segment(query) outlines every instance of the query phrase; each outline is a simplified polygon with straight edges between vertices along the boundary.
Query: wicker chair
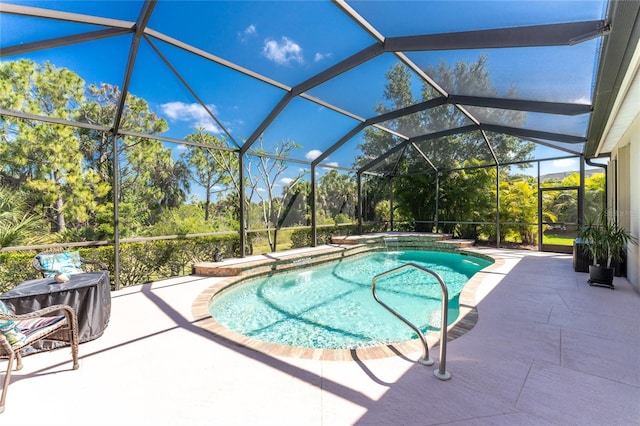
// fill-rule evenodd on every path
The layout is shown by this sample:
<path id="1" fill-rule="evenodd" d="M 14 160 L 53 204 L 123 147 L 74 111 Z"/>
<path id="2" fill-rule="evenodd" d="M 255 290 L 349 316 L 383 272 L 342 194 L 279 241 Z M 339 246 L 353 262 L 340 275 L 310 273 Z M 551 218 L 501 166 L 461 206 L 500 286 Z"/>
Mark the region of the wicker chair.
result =
<path id="1" fill-rule="evenodd" d="M 10 343 L 6 335 L 0 332 L 0 358 L 8 358 L 8 364 L 5 376 L 0 403 L 0 413 L 4 412 L 6 395 L 8 390 L 14 357 L 16 361 L 16 370 L 22 369 L 22 349 L 39 340 L 46 338 L 50 340 L 62 340 L 70 342 L 72 352 L 73 366 L 74 370 L 79 368 L 78 357 L 78 343 L 77 320 L 75 312 L 71 307 L 64 305 L 54 305 L 30 313 L 18 315 L 0 312 L 0 320 L 11 320 L 25 337 L 24 341 Z M 59 314 L 54 316 L 47 316 L 55 313 Z"/>
<path id="2" fill-rule="evenodd" d="M 32 259 L 32 265 L 36 271 L 40 272 L 44 278 L 48 275 L 56 273 L 57 271 L 47 269 L 41 264 L 39 256 L 44 255 L 54 255 L 63 253 L 67 250 L 61 248 L 59 249 L 53 249 L 41 252 Z M 87 265 L 96 265 L 102 270 L 107 270 L 108 266 L 104 263 L 100 261 L 87 260 L 87 259 L 81 257 L 80 260 L 82 266 Z"/>

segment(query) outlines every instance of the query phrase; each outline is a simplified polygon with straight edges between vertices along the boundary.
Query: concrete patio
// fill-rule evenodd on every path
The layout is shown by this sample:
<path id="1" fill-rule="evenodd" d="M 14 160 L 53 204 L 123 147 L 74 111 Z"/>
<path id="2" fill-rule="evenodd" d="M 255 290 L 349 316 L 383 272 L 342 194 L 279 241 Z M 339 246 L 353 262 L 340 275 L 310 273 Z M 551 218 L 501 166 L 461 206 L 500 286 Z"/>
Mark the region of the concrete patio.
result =
<path id="1" fill-rule="evenodd" d="M 429 368 L 415 363 L 421 353 L 372 360 L 324 361 L 273 356 L 247 349 L 200 328 L 191 315 L 194 299 L 221 278 L 189 276 L 113 291 L 111 321 L 102 338 L 80 345 L 80 370 L 72 371 L 68 348 L 25 357 L 23 370 L 14 372 L 0 425 L 291 425 L 635 425 L 640 424 L 640 297 L 625 279 L 616 277 L 614 291 L 587 285 L 588 274 L 573 272 L 571 256 L 545 253 L 477 248 L 480 252 L 505 260 L 501 265 L 482 273 L 475 300 L 479 317 L 474 328 L 448 344 L 447 368 L 453 379 L 443 382 L 434 377 L 433 370 L 437 367 L 438 349 L 431 350 L 437 364 Z"/>

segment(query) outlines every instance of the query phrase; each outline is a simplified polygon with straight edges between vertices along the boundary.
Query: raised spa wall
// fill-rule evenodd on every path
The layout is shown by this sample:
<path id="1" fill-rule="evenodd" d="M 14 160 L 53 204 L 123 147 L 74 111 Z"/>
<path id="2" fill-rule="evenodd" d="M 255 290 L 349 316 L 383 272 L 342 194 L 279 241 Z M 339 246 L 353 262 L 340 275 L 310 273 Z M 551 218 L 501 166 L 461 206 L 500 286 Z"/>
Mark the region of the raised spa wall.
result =
<path id="1" fill-rule="evenodd" d="M 413 250 L 452 251 L 470 247 L 474 245 L 474 240 L 451 239 L 451 234 L 415 233 L 382 233 L 332 237 L 332 244 L 315 247 L 251 256 L 243 258 L 236 258 L 226 259 L 220 262 L 203 262 L 195 263 L 192 267 L 192 274 L 205 276 L 228 277 L 236 276 L 241 277 L 260 275 L 274 271 L 305 267 L 335 259 L 348 257 L 366 252 L 380 250 Z"/>

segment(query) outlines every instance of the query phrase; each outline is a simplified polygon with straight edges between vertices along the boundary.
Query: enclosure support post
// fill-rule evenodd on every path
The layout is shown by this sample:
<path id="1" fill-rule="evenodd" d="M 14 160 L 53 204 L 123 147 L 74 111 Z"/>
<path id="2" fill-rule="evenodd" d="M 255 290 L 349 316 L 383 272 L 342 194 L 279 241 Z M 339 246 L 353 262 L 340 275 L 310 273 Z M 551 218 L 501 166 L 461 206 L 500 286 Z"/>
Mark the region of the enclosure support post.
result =
<path id="1" fill-rule="evenodd" d="M 540 163 L 538 160 L 537 165 L 537 183 L 538 205 L 538 251 L 543 251 L 543 206 L 542 201 L 543 201 L 540 183 Z"/>
<path id="2" fill-rule="evenodd" d="M 239 164 L 238 162 L 239 180 L 239 215 L 240 231 L 239 229 L 240 237 L 240 255 L 243 259 L 246 254 L 246 238 L 245 215 L 245 204 L 244 169 L 243 155 L 242 151 L 238 151 L 238 156 Z"/>
<path id="3" fill-rule="evenodd" d="M 439 173 L 436 169 L 435 177 L 436 175 L 435 194 L 435 230 L 431 229 L 436 233 L 440 232 L 439 231 Z"/>
<path id="4" fill-rule="evenodd" d="M 394 203 L 393 182 L 393 177 L 389 177 L 389 187 L 390 193 L 389 197 L 390 201 L 390 231 L 394 232 Z"/>
<path id="5" fill-rule="evenodd" d="M 113 206 L 114 210 L 113 214 L 114 226 L 114 282 L 116 291 L 120 289 L 120 278 L 119 274 L 120 270 L 120 254 L 119 250 L 120 238 L 119 209 L 119 194 L 120 190 L 119 179 L 118 152 L 117 134 L 112 132 L 113 174 Z"/>
<path id="6" fill-rule="evenodd" d="M 585 162 L 584 155 L 580 155 L 580 177 L 579 181 L 578 202 L 578 211 L 577 224 L 579 229 L 584 223 L 583 217 L 584 219 L 584 211 L 585 203 L 584 205 L 585 183 Z"/>
<path id="7" fill-rule="evenodd" d="M 363 231 L 363 217 L 362 219 L 363 211 L 362 186 L 362 176 L 359 171 L 357 174 L 357 205 L 358 227 L 358 234 L 362 235 Z"/>
<path id="8" fill-rule="evenodd" d="M 496 242 L 497 248 L 500 248 L 500 242 L 501 244 L 500 235 L 500 173 L 499 164 L 496 164 Z"/>
<path id="9" fill-rule="evenodd" d="M 311 166 L 311 201 L 311 246 L 316 248 L 317 244 L 317 234 L 316 211 L 316 185 L 315 170 L 315 166 L 313 163 Z"/>

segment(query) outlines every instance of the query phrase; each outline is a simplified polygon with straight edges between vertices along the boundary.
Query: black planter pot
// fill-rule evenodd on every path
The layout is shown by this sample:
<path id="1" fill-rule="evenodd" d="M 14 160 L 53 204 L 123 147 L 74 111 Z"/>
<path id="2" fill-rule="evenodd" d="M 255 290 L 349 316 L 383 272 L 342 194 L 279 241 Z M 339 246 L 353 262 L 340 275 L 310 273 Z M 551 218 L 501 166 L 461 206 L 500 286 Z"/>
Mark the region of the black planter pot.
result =
<path id="1" fill-rule="evenodd" d="M 587 249 L 587 245 L 579 238 L 575 238 L 573 245 L 573 267 L 575 272 L 588 272 L 588 267 L 593 263 L 592 258 Z"/>
<path id="2" fill-rule="evenodd" d="M 614 268 L 608 268 L 604 266 L 599 266 L 589 265 L 589 272 L 590 278 L 588 281 L 590 285 L 595 286 L 608 287 L 606 288 L 614 289 L 613 281 L 614 275 Z"/>

